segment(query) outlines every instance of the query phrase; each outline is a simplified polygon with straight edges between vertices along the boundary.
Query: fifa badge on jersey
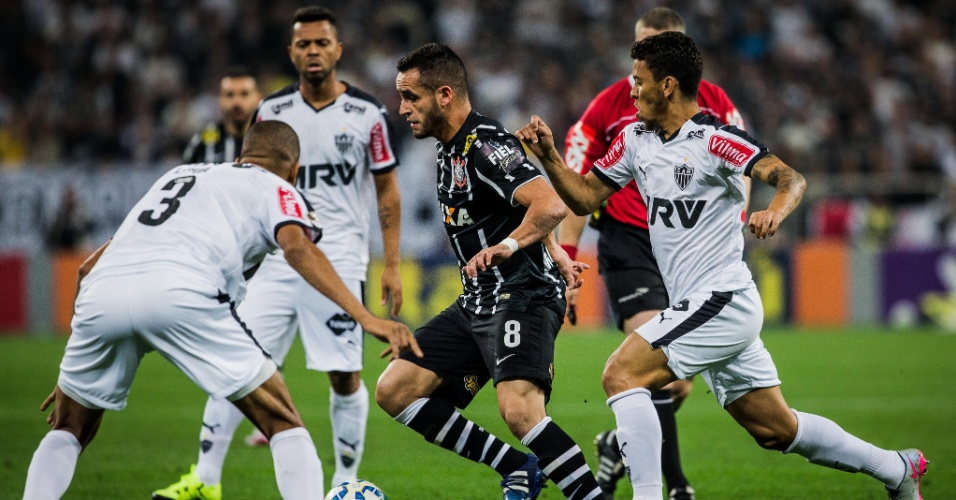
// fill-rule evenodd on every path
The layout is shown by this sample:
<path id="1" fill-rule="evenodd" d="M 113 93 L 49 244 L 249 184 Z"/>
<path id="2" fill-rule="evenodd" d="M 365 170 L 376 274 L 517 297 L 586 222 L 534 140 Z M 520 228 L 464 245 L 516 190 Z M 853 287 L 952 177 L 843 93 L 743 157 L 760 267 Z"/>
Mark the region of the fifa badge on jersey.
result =
<path id="1" fill-rule="evenodd" d="M 458 156 L 454 156 L 451 158 L 452 170 L 452 174 L 455 185 L 459 188 L 463 188 L 468 184 L 467 168 L 467 158 Z"/>
<path id="2" fill-rule="evenodd" d="M 674 177 L 678 186 L 682 191 L 685 190 L 690 183 L 694 173 L 694 168 L 685 164 L 674 167 Z"/>
<path id="3" fill-rule="evenodd" d="M 341 154 L 345 154 L 350 151 L 353 145 L 354 141 L 354 136 L 347 134 L 343 133 L 334 137 L 336 147 Z"/>
<path id="4" fill-rule="evenodd" d="M 469 391 L 474 397 L 480 389 L 480 387 L 478 383 L 478 379 L 476 375 L 466 375 L 463 379 L 465 389 Z"/>

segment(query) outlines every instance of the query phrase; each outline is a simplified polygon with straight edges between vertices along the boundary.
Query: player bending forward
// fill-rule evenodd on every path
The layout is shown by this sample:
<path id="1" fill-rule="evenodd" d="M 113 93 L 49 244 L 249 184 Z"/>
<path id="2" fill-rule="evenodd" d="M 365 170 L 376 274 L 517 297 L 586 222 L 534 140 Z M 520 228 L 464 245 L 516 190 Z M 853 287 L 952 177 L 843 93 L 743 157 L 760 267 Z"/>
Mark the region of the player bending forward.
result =
<path id="1" fill-rule="evenodd" d="M 28 470 L 24 500 L 61 498 L 69 486 L 80 453 L 94 438 L 106 409 L 123 409 L 137 368 L 144 354 L 156 349 L 212 397 L 230 400 L 269 438 L 279 491 L 285 499 L 317 499 L 323 496 L 323 470 L 312 441 L 271 358 L 263 352 L 234 309 L 246 272 L 255 267 L 267 253 L 281 247 L 290 265 L 323 294 L 339 304 L 369 332 L 389 343 L 393 358 L 406 348 L 421 353 L 410 331 L 400 323 L 376 318 L 352 295 L 312 240 L 322 233 L 313 225 L 304 201 L 292 185 L 298 171 L 299 141 L 291 126 L 270 120 L 250 128 L 238 163 L 182 165 L 163 175 L 136 205 L 111 240 L 82 265 L 70 339 L 62 361 L 57 386 L 40 408 L 56 403 L 48 421 L 53 427 L 37 448 Z"/>
<path id="2" fill-rule="evenodd" d="M 664 32 L 632 45 L 634 87 L 631 92 L 641 121 L 628 126 L 617 137 L 608 152 L 585 177 L 567 168 L 556 149 L 550 129 L 537 117 L 515 134 L 540 158 L 560 197 L 579 215 L 588 214 L 633 178 L 649 206 L 648 222 L 653 252 L 674 305 L 632 332 L 606 363 L 602 381 L 617 422 L 618 439 L 636 499 L 662 499 L 660 426 L 650 393 L 673 381 L 700 374 L 724 408 L 764 448 L 802 455 L 813 463 L 851 472 L 862 472 L 883 481 L 891 499 L 920 500 L 919 484 L 928 464 L 919 450 L 886 451 L 859 439 L 826 418 L 790 409 L 781 393 L 775 365 L 759 337 L 763 318 L 761 300 L 744 260 L 740 216 L 744 201 L 742 175 L 751 176 L 777 188 L 769 209 L 752 213 L 748 228 L 759 240 L 773 235 L 802 198 L 806 183 L 801 175 L 769 153 L 767 148 L 744 132 L 701 113 L 695 99 L 704 63 L 692 39 L 680 32 Z"/>

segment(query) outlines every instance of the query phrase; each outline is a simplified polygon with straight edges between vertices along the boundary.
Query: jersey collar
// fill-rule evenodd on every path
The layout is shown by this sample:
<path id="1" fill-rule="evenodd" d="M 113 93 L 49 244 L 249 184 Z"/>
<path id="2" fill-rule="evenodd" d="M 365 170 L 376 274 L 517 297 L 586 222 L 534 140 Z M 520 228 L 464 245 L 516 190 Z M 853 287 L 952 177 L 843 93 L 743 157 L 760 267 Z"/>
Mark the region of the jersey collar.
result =
<path id="1" fill-rule="evenodd" d="M 670 138 L 666 138 L 662 129 L 655 130 L 656 135 L 659 137 L 663 144 L 672 141 L 680 136 L 683 130 L 688 125 L 686 124 L 692 122 L 699 125 L 704 123 L 708 118 L 704 113 L 698 112 L 682 125 Z"/>
<path id="2" fill-rule="evenodd" d="M 478 125 L 475 123 L 481 115 L 472 109 L 466 119 L 451 140 L 447 143 L 442 144 L 442 150 L 447 153 L 458 144 L 462 143 L 467 135 Z"/>

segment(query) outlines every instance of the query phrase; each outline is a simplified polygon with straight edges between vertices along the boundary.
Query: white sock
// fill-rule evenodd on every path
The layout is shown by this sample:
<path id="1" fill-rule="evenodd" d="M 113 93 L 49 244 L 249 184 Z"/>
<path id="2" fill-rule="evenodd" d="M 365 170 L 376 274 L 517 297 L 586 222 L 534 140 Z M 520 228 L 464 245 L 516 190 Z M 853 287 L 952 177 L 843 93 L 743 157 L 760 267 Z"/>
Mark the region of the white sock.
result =
<path id="1" fill-rule="evenodd" d="M 331 485 L 334 486 L 343 482 L 356 480 L 358 468 L 363 454 L 365 437 L 369 410 L 369 395 L 364 382 L 360 382 L 360 388 L 352 394 L 344 396 L 330 390 L 330 414 L 336 466 Z"/>
<path id="2" fill-rule="evenodd" d="M 61 498 L 70 485 L 82 447 L 76 437 L 71 432 L 60 430 L 52 430 L 46 434 L 36 449 L 29 467 L 23 499 L 28 500 L 53 500 Z"/>
<path id="3" fill-rule="evenodd" d="M 617 425 L 617 438 L 633 489 L 635 499 L 661 500 L 662 496 L 661 461 L 662 433 L 657 413 L 650 396 L 650 390 L 639 388 L 623 392 L 608 399 L 607 403 L 615 413 Z"/>
<path id="4" fill-rule="evenodd" d="M 305 428 L 297 427 L 273 435 L 270 441 L 270 446 L 274 463 L 276 478 L 280 494 L 284 500 L 312 500 L 324 498 L 323 481 L 323 470 L 313 442 Z"/>
<path id="5" fill-rule="evenodd" d="M 811 463 L 850 472 L 862 472 L 883 481 L 888 487 L 897 488 L 907 468 L 896 452 L 881 449 L 848 433 L 831 420 L 815 415 L 792 410 L 798 420 L 798 428 L 796 438 L 784 453 L 796 453 L 804 457 Z"/>
<path id="6" fill-rule="evenodd" d="M 220 483 L 224 462 L 233 436 L 237 428 L 243 420 L 245 415 L 229 401 L 209 398 L 206 404 L 203 417 L 203 423 L 200 435 L 201 446 L 196 468 L 196 473 L 202 483 L 209 485 L 214 485 Z"/>

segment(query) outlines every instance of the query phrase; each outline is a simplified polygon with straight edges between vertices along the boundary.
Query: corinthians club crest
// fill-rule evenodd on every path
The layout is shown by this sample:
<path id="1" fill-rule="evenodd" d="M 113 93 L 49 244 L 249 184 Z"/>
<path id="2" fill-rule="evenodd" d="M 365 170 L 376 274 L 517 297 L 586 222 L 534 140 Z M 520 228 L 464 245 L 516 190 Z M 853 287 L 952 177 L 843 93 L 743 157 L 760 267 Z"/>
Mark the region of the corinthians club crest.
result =
<path id="1" fill-rule="evenodd" d="M 345 133 L 334 136 L 336 147 L 340 153 L 344 155 L 352 148 L 354 140 L 353 136 Z"/>
<path id="2" fill-rule="evenodd" d="M 694 173 L 694 168 L 684 164 L 674 167 L 674 178 L 679 188 L 683 191 L 689 185 Z"/>
<path id="3" fill-rule="evenodd" d="M 468 183 L 467 170 L 466 171 L 467 160 L 465 157 L 457 156 L 451 157 L 452 170 L 452 174 L 455 185 L 459 188 L 463 188 Z"/>

